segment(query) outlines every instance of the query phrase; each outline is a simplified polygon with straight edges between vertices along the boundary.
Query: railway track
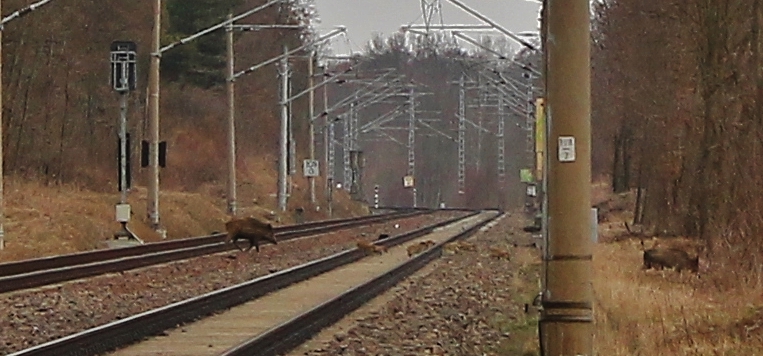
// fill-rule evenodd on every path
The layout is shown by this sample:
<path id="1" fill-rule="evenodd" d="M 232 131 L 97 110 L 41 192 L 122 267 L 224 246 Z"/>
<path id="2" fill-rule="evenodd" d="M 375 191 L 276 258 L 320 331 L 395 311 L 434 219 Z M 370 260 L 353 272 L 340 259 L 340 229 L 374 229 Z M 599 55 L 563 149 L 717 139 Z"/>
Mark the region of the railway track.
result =
<path id="1" fill-rule="evenodd" d="M 15 291 L 69 281 L 77 279 L 164 263 L 221 252 L 236 248 L 230 244 L 225 243 L 225 234 L 215 234 L 208 236 L 189 238 L 114 249 L 92 251 L 0 264 L 0 293 Z M 328 220 L 296 225 L 283 226 L 275 228 L 277 240 L 283 241 L 369 224 L 411 217 L 431 213 L 435 211 L 409 210 L 381 215 L 372 215 L 354 218 Z"/>
<path id="2" fill-rule="evenodd" d="M 161 337 L 117 351 L 119 355 L 156 354 L 173 351 L 183 355 L 199 354 L 268 355 L 279 352 L 297 345 L 328 323 L 363 304 L 362 299 L 379 293 L 438 256 L 441 246 L 448 241 L 467 236 L 494 219 L 499 212 L 478 212 L 434 224 L 406 233 L 390 237 L 376 243 L 391 248 L 388 254 L 366 257 L 362 251 L 353 249 L 246 282 L 110 323 L 21 351 L 11 355 L 93 355 L 105 353 L 196 320 L 202 321 L 169 331 L 166 337 Z M 243 313 L 245 320 L 223 322 L 223 331 L 211 331 L 216 335 L 210 339 L 191 333 L 199 326 L 204 331 L 203 322 L 227 315 L 236 317 L 239 308 L 250 308 L 249 312 Z M 439 243 L 429 251 L 409 260 L 404 247 L 395 247 L 419 238 L 432 239 Z M 170 340 L 175 336 L 187 339 L 166 349 L 150 343 Z M 321 285 L 331 284 L 329 291 L 313 288 L 316 284 Z M 234 330 L 236 326 L 248 328 L 247 334 L 241 334 L 241 330 Z M 204 344 L 197 348 L 187 343 L 194 341 Z M 253 353 L 252 348 L 259 349 L 268 343 L 273 345 Z M 229 311 L 204 319 L 208 315 L 231 309 Z M 285 333 L 291 336 L 285 339 L 281 337 Z M 245 339 L 256 334 L 254 339 Z M 376 282 L 363 283 L 372 279 Z M 270 303 L 263 306 L 256 303 Z M 207 344 L 214 340 L 215 345 Z"/>

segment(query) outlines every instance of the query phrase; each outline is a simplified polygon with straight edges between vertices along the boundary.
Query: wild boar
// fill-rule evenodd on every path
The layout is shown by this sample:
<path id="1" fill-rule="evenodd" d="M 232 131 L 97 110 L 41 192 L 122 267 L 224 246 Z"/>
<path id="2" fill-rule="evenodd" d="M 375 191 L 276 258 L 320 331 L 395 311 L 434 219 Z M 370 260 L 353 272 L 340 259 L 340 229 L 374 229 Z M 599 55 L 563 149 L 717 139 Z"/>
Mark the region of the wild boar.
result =
<path id="1" fill-rule="evenodd" d="M 426 240 L 418 243 L 417 244 L 413 244 L 407 247 L 407 251 L 408 257 L 410 257 L 416 254 L 418 254 L 430 248 L 436 244 L 434 241 L 430 240 Z"/>
<path id="2" fill-rule="evenodd" d="M 477 250 L 476 246 L 472 243 L 471 243 L 464 241 L 458 241 L 457 243 L 459 247 L 459 249 L 466 251 L 475 251 Z"/>
<path id="3" fill-rule="evenodd" d="M 699 257 L 691 258 L 687 252 L 679 249 L 675 249 L 653 248 L 654 249 L 644 250 L 643 257 L 644 269 L 655 268 L 653 269 L 673 268 L 677 271 L 680 272 L 687 269 L 693 272 L 698 272 L 699 264 Z"/>
<path id="4" fill-rule="evenodd" d="M 454 242 L 452 242 L 445 244 L 443 247 L 443 252 L 447 254 L 454 254 L 459 250 L 458 245 L 458 244 Z"/>
<path id="5" fill-rule="evenodd" d="M 461 251 L 476 251 L 477 249 L 475 245 L 471 243 L 464 241 L 454 241 L 456 242 L 451 242 L 444 245 L 443 248 L 444 252 L 451 254 Z"/>
<path id="6" fill-rule="evenodd" d="M 388 250 L 387 249 L 387 248 L 383 246 L 378 246 L 372 243 L 364 241 L 359 241 L 356 245 L 358 249 L 362 250 L 367 256 L 369 255 L 376 254 L 380 255 Z"/>
<path id="7" fill-rule="evenodd" d="M 245 218 L 236 218 L 232 219 L 226 223 L 227 241 L 233 243 L 238 248 L 243 251 L 235 242 L 241 239 L 247 239 L 250 243 L 250 247 L 245 251 L 250 251 L 254 246 L 259 253 L 260 249 L 260 242 L 267 241 L 277 244 L 272 224 L 266 221 L 253 217 L 247 217 Z"/>
<path id="8" fill-rule="evenodd" d="M 494 258 L 501 259 L 507 259 L 507 261 L 510 257 L 510 253 L 506 250 L 498 247 L 492 247 L 488 250 L 490 251 L 490 256 Z"/>

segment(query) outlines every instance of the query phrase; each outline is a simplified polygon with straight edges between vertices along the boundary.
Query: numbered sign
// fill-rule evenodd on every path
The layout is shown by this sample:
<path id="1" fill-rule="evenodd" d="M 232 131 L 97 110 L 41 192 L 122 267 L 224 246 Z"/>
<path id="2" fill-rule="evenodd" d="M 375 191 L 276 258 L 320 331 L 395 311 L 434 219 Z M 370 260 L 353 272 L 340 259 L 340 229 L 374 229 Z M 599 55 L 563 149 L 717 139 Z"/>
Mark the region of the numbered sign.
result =
<path id="1" fill-rule="evenodd" d="M 559 144 L 558 151 L 558 158 L 560 162 L 574 162 L 576 158 L 575 155 L 575 138 L 570 136 L 560 136 L 558 139 Z"/>
<path id="2" fill-rule="evenodd" d="M 526 195 L 529 197 L 536 197 L 537 195 L 537 189 L 535 184 L 529 184 L 526 188 Z"/>
<path id="3" fill-rule="evenodd" d="M 317 160 L 313 160 L 307 159 L 303 161 L 303 173 L 305 177 L 318 177 L 319 175 L 319 161 Z"/>

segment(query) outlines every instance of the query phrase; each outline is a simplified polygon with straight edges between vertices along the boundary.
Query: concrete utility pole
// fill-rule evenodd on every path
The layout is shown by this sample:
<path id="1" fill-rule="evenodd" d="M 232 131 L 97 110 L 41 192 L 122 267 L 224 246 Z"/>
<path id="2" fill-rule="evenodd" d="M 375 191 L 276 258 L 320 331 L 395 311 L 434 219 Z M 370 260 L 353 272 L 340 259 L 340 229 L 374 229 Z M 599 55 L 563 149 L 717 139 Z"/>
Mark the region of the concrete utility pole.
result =
<path id="1" fill-rule="evenodd" d="M 3 109 L 2 100 L 2 87 L 3 83 L 2 78 L 2 29 L 0 29 L 0 250 L 3 250 L 5 246 L 4 231 L 5 214 L 4 203 L 4 181 L 3 177 L 4 173 L 3 168 L 3 144 L 2 136 L 3 138 L 2 128 L 3 124 L 2 119 L 2 113 Z M 0 12 L 2 8 L 2 0 L 0 0 Z"/>
<path id="2" fill-rule="evenodd" d="M 161 18 L 162 0 L 153 0 L 153 6 L 154 23 L 152 35 L 152 45 L 150 62 L 148 103 L 149 119 L 149 165 L 150 175 L 148 189 L 148 205 L 147 214 L 151 227 L 160 234 L 162 238 L 166 238 L 166 232 L 161 228 L 159 210 L 159 125 L 160 66 L 161 52 L 160 53 Z"/>
<path id="3" fill-rule="evenodd" d="M 289 137 L 288 132 L 288 92 L 289 88 L 288 81 L 289 70 L 288 55 L 288 47 L 284 45 L 284 55 L 281 59 L 279 73 L 280 77 L 281 101 L 281 124 L 280 147 L 279 163 L 278 182 L 278 202 L 280 211 L 286 211 L 287 207 L 287 192 L 288 166 L 288 141 Z"/>
<path id="4" fill-rule="evenodd" d="M 466 122 L 465 113 L 465 90 L 464 75 L 461 75 L 459 82 L 459 95 L 458 118 L 458 194 L 465 194 L 465 120 Z"/>
<path id="5" fill-rule="evenodd" d="M 333 144 L 333 139 L 331 136 L 333 133 L 333 123 L 329 124 L 329 117 L 327 114 L 324 118 L 324 126 L 323 124 L 324 135 L 325 169 L 326 178 L 325 185 L 325 192 L 327 200 L 329 196 L 329 189 L 331 189 L 331 183 L 328 179 L 333 178 L 333 172 L 329 164 L 331 147 Z M 328 110 L 328 86 L 323 86 L 323 102 L 324 112 Z M 323 67 L 324 78 L 326 74 L 326 67 Z"/>
<path id="6" fill-rule="evenodd" d="M 314 81 L 314 77 L 315 51 L 311 51 L 308 68 L 308 74 L 309 80 L 308 84 L 310 88 L 309 94 L 308 122 L 309 120 L 309 160 L 315 160 L 315 124 L 311 119 L 314 115 L 315 96 Z M 316 192 L 315 177 L 308 177 L 309 185 L 309 194 L 311 203 L 316 203 Z"/>
<path id="7" fill-rule="evenodd" d="M 289 146 L 289 184 L 288 186 L 289 196 L 291 195 L 292 183 L 292 177 L 297 174 L 296 165 L 296 140 L 294 139 L 293 108 L 293 101 L 289 101 L 288 106 L 288 124 Z M 288 94 L 287 92 L 288 97 L 291 97 L 293 90 L 293 83 L 291 79 L 291 71 L 288 76 Z"/>
<path id="8" fill-rule="evenodd" d="M 545 1 L 548 37 L 544 39 L 546 46 L 549 137 L 548 141 L 548 244 L 545 259 L 545 286 L 542 298 L 543 311 L 540 319 L 541 347 L 544 356 L 579 355 L 593 355 L 593 316 L 591 215 L 590 193 L 591 181 L 590 144 L 590 7 L 589 0 Z"/>
<path id="9" fill-rule="evenodd" d="M 237 196 L 236 163 L 235 126 L 235 106 L 234 67 L 233 24 L 226 26 L 227 44 L 227 85 L 228 107 L 228 128 L 227 132 L 228 146 L 228 187 L 227 202 L 228 214 L 234 217 L 237 213 Z M 228 20 L 232 19 L 232 14 L 228 14 Z"/>

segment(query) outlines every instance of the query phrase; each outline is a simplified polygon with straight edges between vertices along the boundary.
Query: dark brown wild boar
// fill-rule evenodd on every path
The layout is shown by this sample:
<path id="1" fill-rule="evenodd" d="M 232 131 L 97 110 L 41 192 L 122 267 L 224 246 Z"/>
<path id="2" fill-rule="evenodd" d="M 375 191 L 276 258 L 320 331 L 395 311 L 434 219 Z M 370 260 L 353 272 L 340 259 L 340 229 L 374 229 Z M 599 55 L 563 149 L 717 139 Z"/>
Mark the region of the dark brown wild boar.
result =
<path id="1" fill-rule="evenodd" d="M 643 258 L 644 268 L 646 269 L 655 268 L 653 269 L 673 268 L 679 272 L 686 269 L 696 273 L 698 271 L 699 263 L 698 265 L 699 258 L 698 256 L 692 259 L 687 252 L 677 249 L 661 249 L 650 249 L 644 251 Z"/>
<path id="2" fill-rule="evenodd" d="M 246 251 L 251 250 L 254 246 L 259 253 L 260 249 L 260 243 L 263 241 L 268 241 L 277 244 L 272 224 L 266 221 L 253 217 L 248 217 L 244 218 L 234 218 L 226 223 L 227 237 L 227 242 L 231 242 L 242 251 L 245 251 L 236 244 L 236 240 L 245 239 L 250 242 L 250 247 Z"/>

